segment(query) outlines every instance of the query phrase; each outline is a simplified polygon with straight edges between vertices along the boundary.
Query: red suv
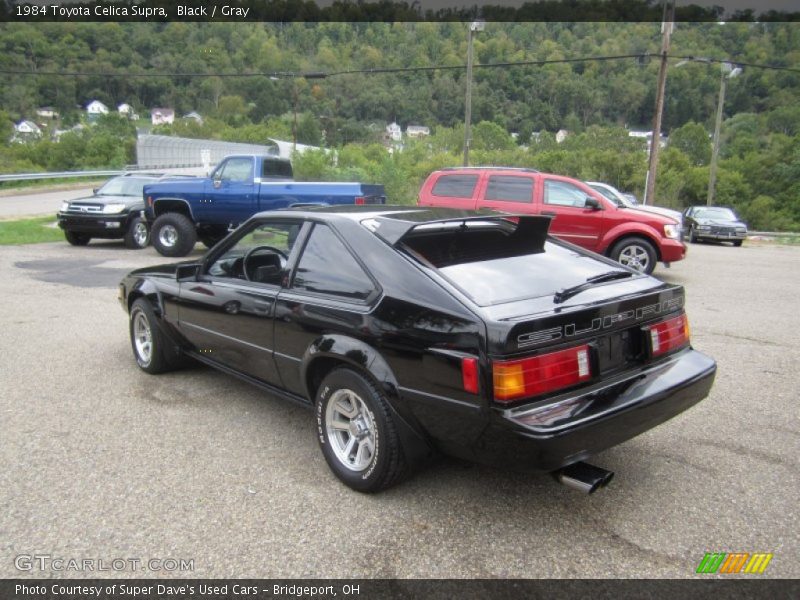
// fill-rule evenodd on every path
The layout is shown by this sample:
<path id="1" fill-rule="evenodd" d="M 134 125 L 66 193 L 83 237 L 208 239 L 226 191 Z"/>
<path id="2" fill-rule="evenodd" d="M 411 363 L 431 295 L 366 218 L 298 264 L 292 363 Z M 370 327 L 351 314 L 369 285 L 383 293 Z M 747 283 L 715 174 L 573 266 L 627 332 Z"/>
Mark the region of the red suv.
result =
<path id="1" fill-rule="evenodd" d="M 571 178 L 527 169 L 488 167 L 465 167 L 445 169 L 433 172 L 426 180 L 419 193 L 418 204 L 422 206 L 436 206 L 469 209 L 488 208 L 507 212 L 549 215 L 554 217 L 549 231 L 560 238 L 592 251 L 609 256 L 623 264 L 648 274 L 652 272 L 657 261 L 668 264 L 685 258 L 686 246 L 682 243 L 680 228 L 676 221 L 668 217 L 627 207 L 618 206 L 582 182 Z"/>

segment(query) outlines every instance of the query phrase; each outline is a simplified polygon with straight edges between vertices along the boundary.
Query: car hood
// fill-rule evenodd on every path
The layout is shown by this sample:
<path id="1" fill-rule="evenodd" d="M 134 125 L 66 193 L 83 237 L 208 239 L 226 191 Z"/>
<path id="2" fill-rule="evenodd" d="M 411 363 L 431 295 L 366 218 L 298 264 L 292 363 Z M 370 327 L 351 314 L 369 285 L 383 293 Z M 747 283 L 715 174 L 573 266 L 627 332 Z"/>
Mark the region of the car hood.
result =
<path id="1" fill-rule="evenodd" d="M 740 221 L 736 221 L 713 219 L 695 219 L 696 223 L 700 225 L 704 225 L 726 227 L 746 227 L 746 224 Z"/>
<path id="2" fill-rule="evenodd" d="M 150 266 L 137 269 L 130 272 L 127 276 L 132 277 L 154 276 L 159 277 L 174 278 L 178 266 L 189 264 L 197 264 L 198 260 L 196 259 Z"/>
<path id="3" fill-rule="evenodd" d="M 679 223 L 682 221 L 682 215 L 680 212 L 671 209 L 653 206 L 642 206 L 640 205 L 628 210 L 644 212 L 651 214 L 656 214 L 667 217 L 674 220 Z"/>
<path id="4" fill-rule="evenodd" d="M 133 196 L 101 195 L 93 195 L 91 196 L 83 197 L 69 200 L 70 203 L 76 203 L 99 204 L 103 205 L 124 203 L 126 206 L 143 205 L 143 197 Z"/>

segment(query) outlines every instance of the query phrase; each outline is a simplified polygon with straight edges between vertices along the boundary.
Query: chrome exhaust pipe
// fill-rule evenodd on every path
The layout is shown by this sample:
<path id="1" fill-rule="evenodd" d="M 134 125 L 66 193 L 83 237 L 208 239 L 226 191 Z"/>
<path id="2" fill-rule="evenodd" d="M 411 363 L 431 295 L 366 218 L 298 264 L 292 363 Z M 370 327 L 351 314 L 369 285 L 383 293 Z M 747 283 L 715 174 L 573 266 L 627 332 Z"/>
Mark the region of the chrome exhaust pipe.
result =
<path id="1" fill-rule="evenodd" d="M 613 479 L 614 473 L 605 469 L 582 462 L 577 462 L 562 469 L 554 473 L 557 480 L 564 485 L 588 494 L 592 494 L 600 488 L 606 486 Z"/>

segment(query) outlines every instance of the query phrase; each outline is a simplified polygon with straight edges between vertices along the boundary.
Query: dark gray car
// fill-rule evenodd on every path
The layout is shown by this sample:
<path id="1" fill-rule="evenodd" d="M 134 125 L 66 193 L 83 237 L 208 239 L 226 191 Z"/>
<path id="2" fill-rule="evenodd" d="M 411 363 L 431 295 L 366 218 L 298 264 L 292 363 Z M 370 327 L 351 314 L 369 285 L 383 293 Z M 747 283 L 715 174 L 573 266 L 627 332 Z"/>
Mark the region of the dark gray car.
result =
<path id="1" fill-rule="evenodd" d="M 735 246 L 741 246 L 747 234 L 747 227 L 731 208 L 716 206 L 695 206 L 687 208 L 684 212 L 684 223 L 689 241 L 694 242 L 706 239 L 720 241 L 730 241 Z"/>

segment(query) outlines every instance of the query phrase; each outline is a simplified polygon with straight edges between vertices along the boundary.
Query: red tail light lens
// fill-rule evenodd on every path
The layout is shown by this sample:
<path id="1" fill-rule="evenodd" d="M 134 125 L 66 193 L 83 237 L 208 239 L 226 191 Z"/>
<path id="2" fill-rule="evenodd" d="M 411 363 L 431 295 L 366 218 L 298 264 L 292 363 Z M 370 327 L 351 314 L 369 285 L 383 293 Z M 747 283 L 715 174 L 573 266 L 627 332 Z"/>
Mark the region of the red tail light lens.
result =
<path id="1" fill-rule="evenodd" d="M 685 314 L 679 316 L 645 328 L 649 335 L 651 354 L 654 357 L 662 355 L 684 346 L 689 342 L 690 334 L 688 319 Z"/>
<path id="2" fill-rule="evenodd" d="M 478 362 L 477 358 L 462 358 L 462 381 L 464 390 L 471 393 L 477 394 L 479 390 L 478 377 Z"/>
<path id="3" fill-rule="evenodd" d="M 365 205 L 366 203 L 366 198 L 364 197 L 355 197 L 355 202 L 354 200 L 355 205 Z"/>
<path id="4" fill-rule="evenodd" d="M 590 379 L 591 373 L 588 344 L 579 346 L 530 358 L 510 361 L 494 361 L 493 368 L 494 400 L 498 402 L 507 403 L 520 398 L 530 397 L 566 388 Z"/>

